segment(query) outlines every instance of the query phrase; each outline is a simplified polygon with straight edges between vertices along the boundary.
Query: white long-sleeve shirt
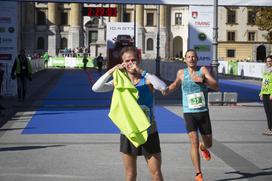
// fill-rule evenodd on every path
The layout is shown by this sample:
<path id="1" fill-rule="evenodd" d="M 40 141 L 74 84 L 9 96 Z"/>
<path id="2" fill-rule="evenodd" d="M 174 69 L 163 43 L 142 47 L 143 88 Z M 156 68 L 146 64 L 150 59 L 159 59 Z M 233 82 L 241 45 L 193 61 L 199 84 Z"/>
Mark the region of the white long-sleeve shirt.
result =
<path id="1" fill-rule="evenodd" d="M 106 92 L 110 91 L 114 89 L 113 81 L 107 81 L 111 78 L 111 74 L 110 74 L 107 72 L 99 78 L 92 87 L 92 90 L 95 92 Z M 156 76 L 152 74 L 148 73 L 146 73 L 145 76 L 146 79 L 150 81 L 150 82 L 153 86 L 155 90 L 165 90 L 167 86 L 166 85 L 165 83 Z"/>

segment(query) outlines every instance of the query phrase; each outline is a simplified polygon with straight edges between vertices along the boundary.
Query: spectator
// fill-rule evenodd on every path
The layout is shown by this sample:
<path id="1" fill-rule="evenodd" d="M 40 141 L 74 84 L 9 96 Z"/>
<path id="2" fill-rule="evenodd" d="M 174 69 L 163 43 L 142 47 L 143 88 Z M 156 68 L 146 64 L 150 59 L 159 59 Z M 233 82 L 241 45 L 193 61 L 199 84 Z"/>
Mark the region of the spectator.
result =
<path id="1" fill-rule="evenodd" d="M 11 78 L 13 79 L 17 78 L 17 87 L 18 101 L 24 101 L 26 96 L 26 92 L 27 86 L 26 87 L 27 81 L 27 77 L 29 81 L 32 81 L 32 76 L 31 78 L 32 73 L 32 69 L 30 61 L 29 61 L 25 55 L 25 51 L 23 48 L 20 52 L 20 53 L 14 62 L 11 73 Z"/>
<path id="2" fill-rule="evenodd" d="M 263 76 L 262 86 L 260 94 L 260 100 L 264 101 L 263 102 L 264 107 L 267 119 L 268 127 L 263 133 L 263 134 L 268 136 L 272 136 L 272 55 L 268 56 L 265 59 L 266 64 Z"/>
<path id="3" fill-rule="evenodd" d="M 48 52 L 45 52 L 43 56 L 44 62 L 44 68 L 47 69 L 48 68 L 48 64 L 49 56 Z"/>
<path id="4" fill-rule="evenodd" d="M 100 53 L 98 57 L 96 59 L 97 64 L 99 72 L 103 71 L 102 70 L 102 68 L 104 60 L 101 53 Z"/>
<path id="5" fill-rule="evenodd" d="M 88 61 L 87 55 L 85 54 L 82 61 L 83 61 L 83 66 L 85 72 L 86 70 L 86 69 Z"/>

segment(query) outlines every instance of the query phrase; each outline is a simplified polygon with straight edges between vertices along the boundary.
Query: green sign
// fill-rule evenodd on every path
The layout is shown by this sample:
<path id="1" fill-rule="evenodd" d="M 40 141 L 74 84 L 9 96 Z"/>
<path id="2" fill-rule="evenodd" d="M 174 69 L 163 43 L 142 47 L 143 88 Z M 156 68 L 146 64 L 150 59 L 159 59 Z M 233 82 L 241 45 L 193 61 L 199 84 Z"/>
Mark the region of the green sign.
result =
<path id="1" fill-rule="evenodd" d="M 199 52 L 210 52 L 211 46 L 209 45 L 194 45 L 194 49 Z"/>

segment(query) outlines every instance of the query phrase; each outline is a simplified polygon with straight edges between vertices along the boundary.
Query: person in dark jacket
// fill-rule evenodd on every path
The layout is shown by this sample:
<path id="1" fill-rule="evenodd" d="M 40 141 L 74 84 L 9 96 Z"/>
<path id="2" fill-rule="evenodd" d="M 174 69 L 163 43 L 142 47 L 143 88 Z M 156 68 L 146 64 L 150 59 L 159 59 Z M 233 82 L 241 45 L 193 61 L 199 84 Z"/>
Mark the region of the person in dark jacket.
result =
<path id="1" fill-rule="evenodd" d="M 102 71 L 103 62 L 104 60 L 101 53 L 100 53 L 98 57 L 96 59 L 99 73 L 100 72 Z"/>
<path id="2" fill-rule="evenodd" d="M 27 80 L 32 81 L 32 76 L 31 78 L 32 73 L 32 69 L 31 64 L 27 57 L 25 55 L 25 51 L 23 48 L 20 52 L 20 54 L 16 58 L 13 65 L 11 73 L 11 78 L 13 79 L 17 79 L 17 87 L 18 101 L 24 101 L 26 96 Z"/>

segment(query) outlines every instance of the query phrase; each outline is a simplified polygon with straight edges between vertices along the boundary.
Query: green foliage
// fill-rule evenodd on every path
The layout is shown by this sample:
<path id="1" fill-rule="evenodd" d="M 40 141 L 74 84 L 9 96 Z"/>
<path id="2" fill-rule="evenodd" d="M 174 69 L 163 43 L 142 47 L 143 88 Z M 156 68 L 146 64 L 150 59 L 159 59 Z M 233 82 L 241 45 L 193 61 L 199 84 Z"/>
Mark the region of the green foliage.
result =
<path id="1" fill-rule="evenodd" d="M 259 28 L 261 30 L 267 31 L 267 35 L 266 33 L 265 37 L 269 43 L 272 43 L 272 19 L 271 21 L 272 15 L 272 8 L 257 8 L 255 9 L 257 13 L 256 20 L 256 24 Z"/>

